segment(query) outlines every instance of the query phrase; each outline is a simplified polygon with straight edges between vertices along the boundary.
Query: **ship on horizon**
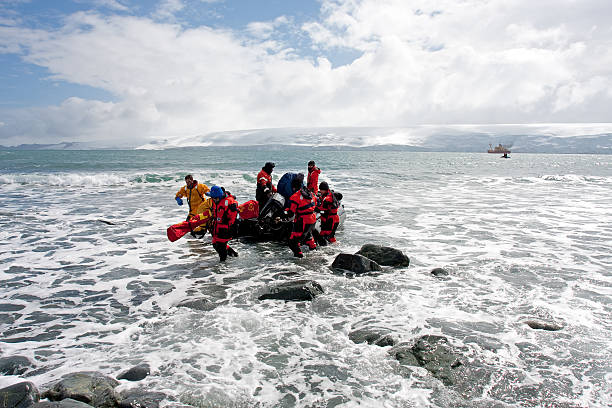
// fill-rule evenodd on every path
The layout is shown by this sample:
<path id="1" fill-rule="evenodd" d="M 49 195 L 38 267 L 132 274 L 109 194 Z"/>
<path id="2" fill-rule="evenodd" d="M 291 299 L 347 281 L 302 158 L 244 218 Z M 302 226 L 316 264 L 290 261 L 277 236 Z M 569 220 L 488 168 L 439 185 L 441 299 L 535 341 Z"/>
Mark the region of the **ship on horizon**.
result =
<path id="1" fill-rule="evenodd" d="M 491 153 L 497 153 L 506 154 L 511 153 L 510 149 L 508 147 L 504 146 L 501 143 L 497 146 L 493 147 L 492 144 L 489 144 L 490 149 L 486 152 Z"/>

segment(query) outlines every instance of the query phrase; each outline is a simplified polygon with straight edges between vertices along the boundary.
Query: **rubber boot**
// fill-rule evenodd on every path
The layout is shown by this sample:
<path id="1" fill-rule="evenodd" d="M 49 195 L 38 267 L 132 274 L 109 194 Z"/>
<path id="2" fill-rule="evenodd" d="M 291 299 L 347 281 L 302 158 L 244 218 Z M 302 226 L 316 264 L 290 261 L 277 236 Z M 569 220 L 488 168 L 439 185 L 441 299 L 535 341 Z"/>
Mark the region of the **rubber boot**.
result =
<path id="1" fill-rule="evenodd" d="M 227 258 L 228 253 L 227 248 L 227 244 L 225 243 L 216 243 L 212 245 L 215 250 L 216 250 L 219 255 L 220 259 L 220 262 L 225 262 Z"/>
<path id="2" fill-rule="evenodd" d="M 306 243 L 311 251 L 316 249 L 317 246 L 313 238 L 310 238 Z"/>
<path id="3" fill-rule="evenodd" d="M 297 240 L 294 239 L 289 241 L 289 246 L 293 253 L 294 257 L 303 258 L 303 254 L 300 248 L 300 246 Z"/>

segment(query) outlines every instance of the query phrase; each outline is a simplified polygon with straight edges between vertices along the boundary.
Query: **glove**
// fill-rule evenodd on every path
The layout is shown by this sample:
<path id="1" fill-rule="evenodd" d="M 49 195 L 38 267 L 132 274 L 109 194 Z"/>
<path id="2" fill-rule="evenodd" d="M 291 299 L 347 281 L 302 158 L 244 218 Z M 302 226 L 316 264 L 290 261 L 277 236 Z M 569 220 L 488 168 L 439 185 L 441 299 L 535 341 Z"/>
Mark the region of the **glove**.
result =
<path id="1" fill-rule="evenodd" d="M 181 206 L 183 205 L 183 200 L 179 197 L 177 197 L 175 198 L 178 205 Z"/>

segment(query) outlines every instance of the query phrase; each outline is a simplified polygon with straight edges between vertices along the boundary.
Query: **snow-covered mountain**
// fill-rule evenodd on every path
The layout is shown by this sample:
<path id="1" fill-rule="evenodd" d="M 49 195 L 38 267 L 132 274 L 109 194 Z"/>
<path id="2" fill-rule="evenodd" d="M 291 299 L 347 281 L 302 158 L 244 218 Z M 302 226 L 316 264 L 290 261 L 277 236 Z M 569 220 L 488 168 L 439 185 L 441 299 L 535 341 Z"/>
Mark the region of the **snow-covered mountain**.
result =
<path id="1" fill-rule="evenodd" d="M 307 148 L 324 149 L 340 147 L 347 149 L 392 149 L 419 151 L 486 152 L 490 144 L 494 146 L 501 144 L 510 147 L 513 153 L 585 153 L 612 154 L 612 123 L 604 124 L 548 124 L 526 125 L 426 125 L 394 128 L 364 127 L 286 128 L 259 129 L 216 132 L 195 136 L 185 136 L 154 140 L 144 144 L 135 145 L 126 140 L 122 146 L 106 144 L 102 141 L 96 142 L 64 142 L 56 144 L 33 144 L 14 146 L 9 149 L 30 150 L 81 150 L 104 149 L 165 149 L 198 146 L 258 146 L 262 148 L 276 148 L 289 145 Z"/>
<path id="2" fill-rule="evenodd" d="M 307 146 L 318 148 L 341 146 L 353 148 L 381 148 L 388 146 L 405 150 L 429 151 L 484 152 L 489 148 L 489 144 L 496 145 L 500 143 L 511 148 L 513 152 L 566 153 L 612 153 L 612 124 L 539 124 L 537 125 L 457 125 L 451 126 L 427 125 L 397 128 L 352 127 L 348 128 L 337 127 L 321 128 L 286 128 L 262 129 L 216 132 L 197 136 L 172 138 L 153 142 L 140 146 L 141 149 L 162 149 L 193 146 L 235 146 L 280 145 Z"/>

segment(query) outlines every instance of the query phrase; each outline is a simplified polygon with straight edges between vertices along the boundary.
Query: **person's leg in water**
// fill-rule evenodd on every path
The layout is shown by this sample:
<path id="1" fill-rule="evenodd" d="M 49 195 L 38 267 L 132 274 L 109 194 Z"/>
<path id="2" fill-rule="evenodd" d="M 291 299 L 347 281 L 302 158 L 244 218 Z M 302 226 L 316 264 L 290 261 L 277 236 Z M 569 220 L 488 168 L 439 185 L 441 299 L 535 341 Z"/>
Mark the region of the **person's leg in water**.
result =
<path id="1" fill-rule="evenodd" d="M 294 238 L 289 240 L 289 246 L 292 251 L 294 256 L 300 258 L 304 257 L 300 247 L 300 239 L 298 238 Z"/>
<path id="2" fill-rule="evenodd" d="M 228 254 L 228 247 L 227 243 L 223 242 L 215 242 L 217 243 L 213 243 L 213 247 L 219 255 L 220 258 L 220 262 L 225 262 L 227 258 Z"/>
<path id="3" fill-rule="evenodd" d="M 232 248 L 228 245 L 227 244 L 226 250 L 228 255 L 234 257 L 238 257 L 238 253 Z"/>
<path id="4" fill-rule="evenodd" d="M 302 237 L 302 241 L 307 244 L 310 250 L 314 250 L 317 246 L 315 240 L 314 240 L 312 232 L 315 224 L 306 224 L 304 228 L 304 232 Z"/>
<path id="5" fill-rule="evenodd" d="M 294 256 L 297 257 L 302 258 L 303 256 L 300 246 L 302 240 L 304 229 L 304 221 L 301 217 L 295 219 L 293 224 L 292 231 L 289 241 L 289 246 L 292 251 Z"/>

